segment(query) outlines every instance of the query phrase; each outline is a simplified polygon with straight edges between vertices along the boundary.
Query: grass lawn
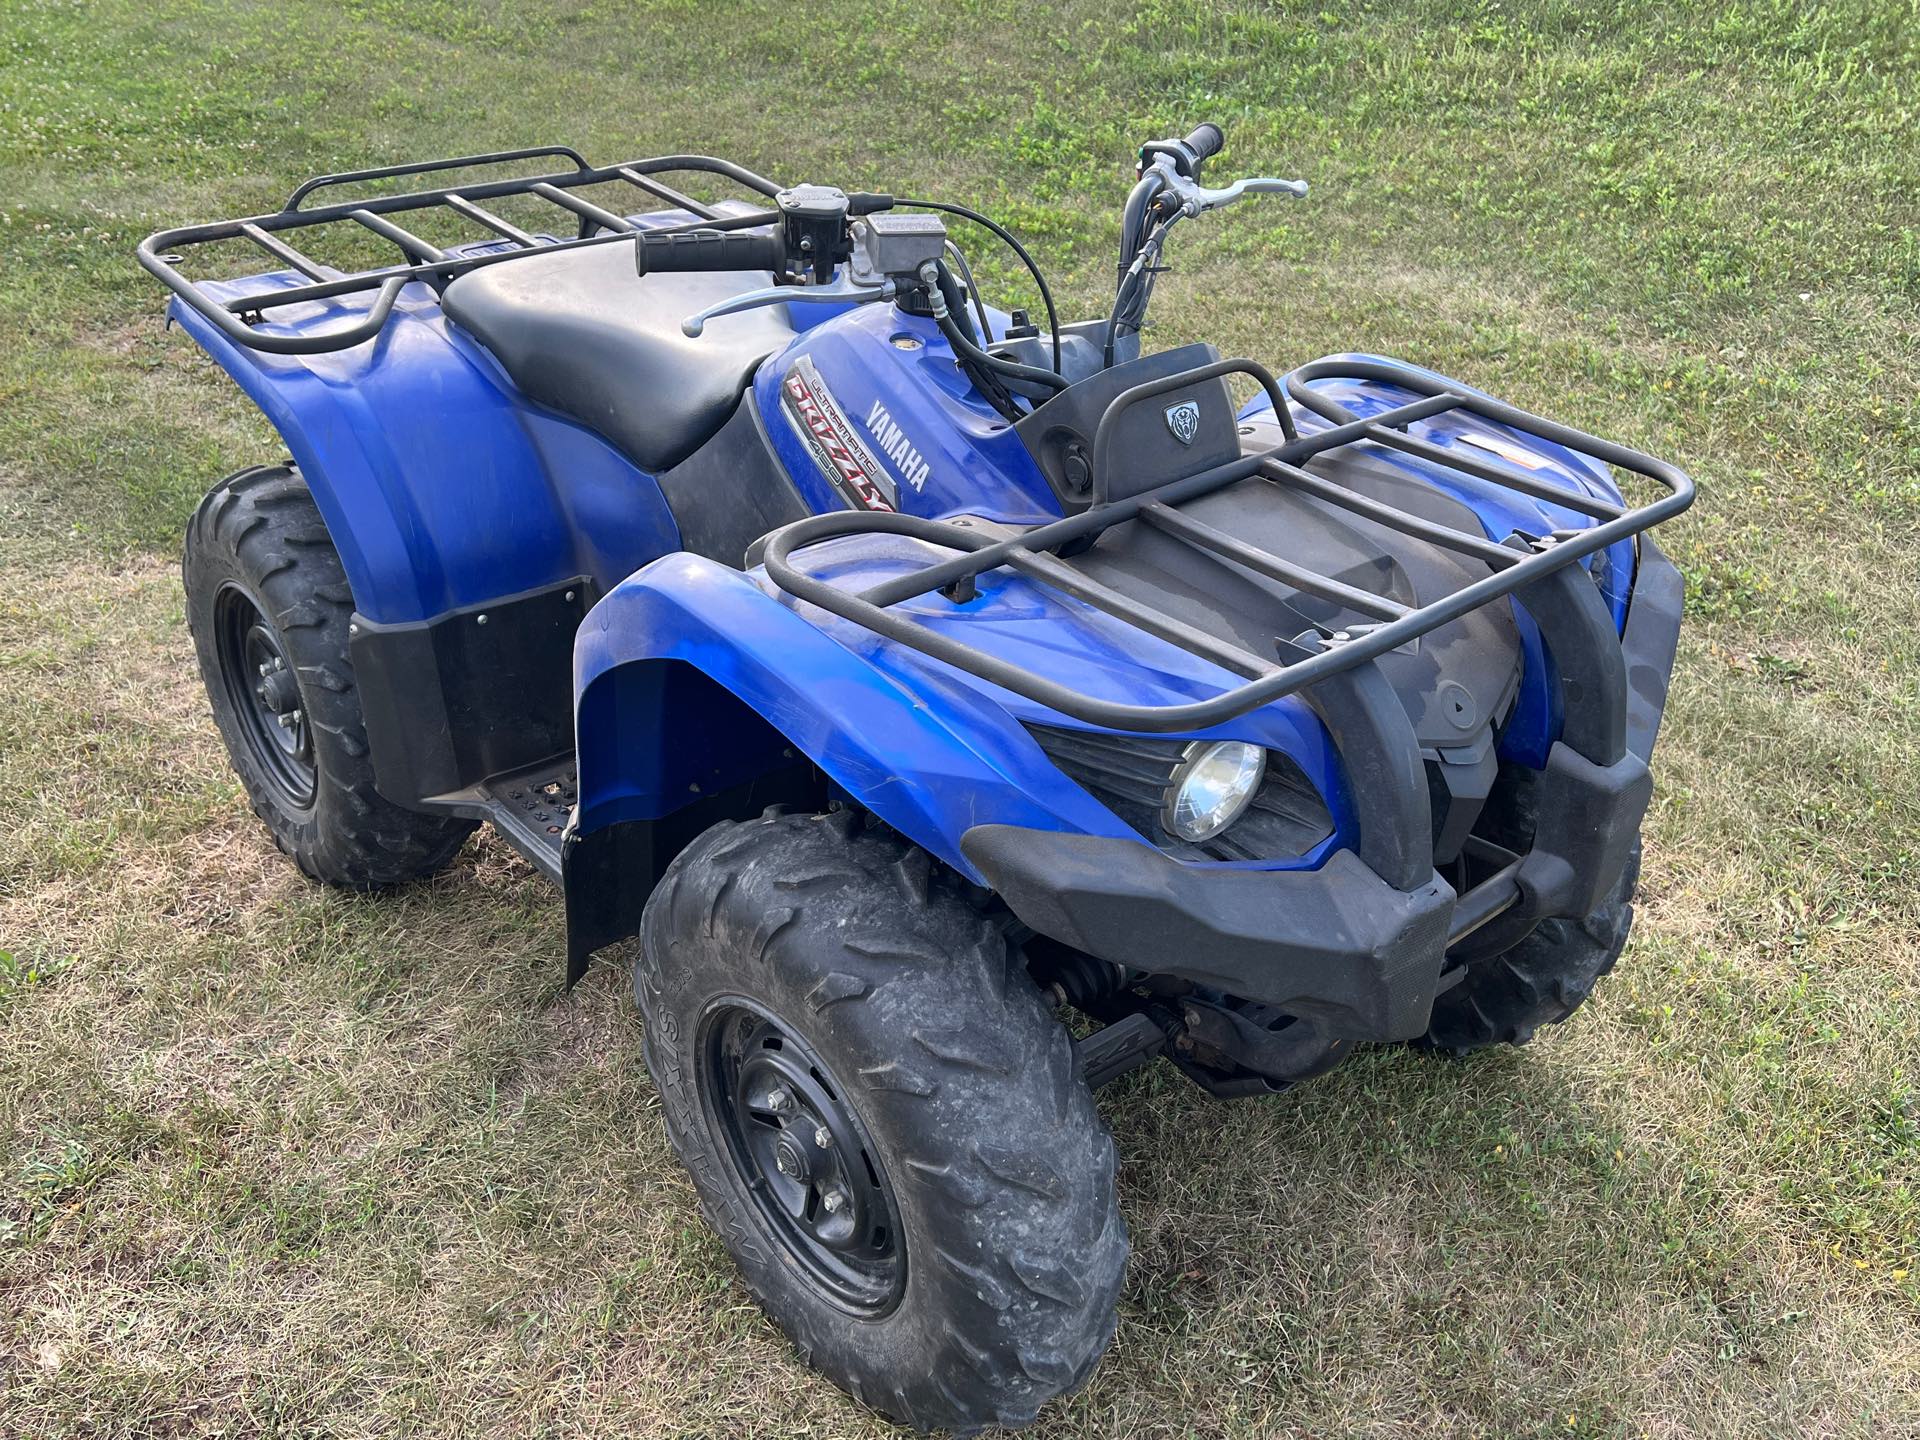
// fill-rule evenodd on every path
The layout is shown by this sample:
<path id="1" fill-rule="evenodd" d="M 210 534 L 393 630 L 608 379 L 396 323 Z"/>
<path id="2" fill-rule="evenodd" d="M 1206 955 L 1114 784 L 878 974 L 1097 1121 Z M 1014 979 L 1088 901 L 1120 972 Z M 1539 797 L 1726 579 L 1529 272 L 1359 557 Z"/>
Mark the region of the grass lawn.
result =
<path id="1" fill-rule="evenodd" d="M 0 0 L 0 1435 L 882 1435 L 888 1428 L 804 1368 L 748 1301 L 668 1153 L 618 955 L 564 996 L 559 906 L 526 864 L 485 838 L 430 887 L 365 899 L 305 884 L 249 814 L 202 706 L 175 569 L 184 518 L 218 475 L 277 453 L 272 435 L 211 365 L 161 325 L 162 291 L 132 263 L 135 242 L 160 226 L 271 209 L 309 173 L 561 139 L 601 160 L 702 149 L 780 176 L 946 195 L 994 212 L 1036 245 L 1074 312 L 1101 309 L 1132 143 L 1213 118 L 1230 136 L 1225 170 L 1307 176 L 1313 199 L 1245 206 L 1177 237 L 1151 344 L 1205 337 L 1278 366 L 1349 348 L 1401 355 L 1688 466 L 1701 499 L 1666 542 L 1688 576 L 1689 620 L 1659 758 L 1640 916 L 1628 957 L 1588 1010 L 1532 1047 L 1459 1065 L 1383 1048 L 1283 1097 L 1219 1107 L 1161 1066 L 1106 1091 L 1135 1249 L 1116 1345 L 1088 1388 L 1041 1417 L 1044 1436 L 1920 1436 L 1920 933 L 1920 14 L 1911 0 L 1299 5 L 1155 0 L 1134 10 L 908 0 L 835 12 L 753 3 Z"/>

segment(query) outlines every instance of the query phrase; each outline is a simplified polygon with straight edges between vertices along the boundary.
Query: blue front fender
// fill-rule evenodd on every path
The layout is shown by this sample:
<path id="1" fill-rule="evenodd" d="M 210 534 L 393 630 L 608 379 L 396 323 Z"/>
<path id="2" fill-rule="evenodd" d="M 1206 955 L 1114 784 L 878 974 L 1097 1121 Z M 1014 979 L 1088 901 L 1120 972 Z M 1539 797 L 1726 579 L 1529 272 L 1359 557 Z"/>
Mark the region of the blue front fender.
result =
<path id="1" fill-rule="evenodd" d="M 582 836 L 622 822 L 660 818 L 703 796 L 779 765 L 784 747 L 799 750 L 857 802 L 965 875 L 982 879 L 957 846 L 960 835 L 977 824 L 999 824 L 1132 837 L 1116 817 L 1045 762 L 1019 723 L 984 696 L 963 709 L 944 702 L 937 713 L 899 682 L 761 589 L 749 575 L 687 553 L 656 560 L 608 594 L 584 621 L 575 643 L 578 798 L 574 829 Z"/>

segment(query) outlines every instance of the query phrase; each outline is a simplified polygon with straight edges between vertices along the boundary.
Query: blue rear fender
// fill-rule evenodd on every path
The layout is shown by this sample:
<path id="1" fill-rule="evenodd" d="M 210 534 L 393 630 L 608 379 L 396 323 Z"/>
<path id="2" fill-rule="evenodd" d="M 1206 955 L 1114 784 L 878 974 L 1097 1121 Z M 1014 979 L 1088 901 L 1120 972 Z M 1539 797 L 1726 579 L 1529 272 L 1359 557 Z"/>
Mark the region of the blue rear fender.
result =
<path id="1" fill-rule="evenodd" d="M 348 349 L 305 356 L 280 356 L 238 345 L 176 297 L 168 313 L 226 371 L 279 431 L 328 525 L 361 614 L 379 624 L 406 624 L 586 576 L 602 594 L 646 562 L 681 548 L 681 533 L 657 482 L 594 431 L 529 401 L 487 351 L 448 321 L 432 288 L 416 282 L 405 287 L 378 338 Z M 366 296 L 267 309 L 262 331 L 277 335 L 325 333 L 365 319 Z M 202 293 L 222 303 L 306 285 L 307 277 L 285 271 L 201 284 Z M 690 218 L 682 212 L 658 211 L 630 217 L 637 226 L 652 227 Z M 455 247 L 454 255 L 479 256 L 514 248 L 507 241 Z M 805 327 L 819 318 L 796 306 L 795 324 Z"/>
<path id="2" fill-rule="evenodd" d="M 584 575 L 607 587 L 647 560 L 679 548 L 678 530 L 656 483 L 590 431 L 526 404 L 485 352 L 447 324 L 430 290 L 411 285 L 378 340 L 349 350 L 306 357 L 278 356 L 238 346 L 178 302 L 171 314 L 233 379 L 278 430 L 314 497 L 341 557 L 360 614 L 380 623 L 410 622 Z M 345 306 L 316 304 L 274 313 L 279 329 L 338 326 Z M 300 280 L 295 275 L 202 286 L 220 299 Z"/>

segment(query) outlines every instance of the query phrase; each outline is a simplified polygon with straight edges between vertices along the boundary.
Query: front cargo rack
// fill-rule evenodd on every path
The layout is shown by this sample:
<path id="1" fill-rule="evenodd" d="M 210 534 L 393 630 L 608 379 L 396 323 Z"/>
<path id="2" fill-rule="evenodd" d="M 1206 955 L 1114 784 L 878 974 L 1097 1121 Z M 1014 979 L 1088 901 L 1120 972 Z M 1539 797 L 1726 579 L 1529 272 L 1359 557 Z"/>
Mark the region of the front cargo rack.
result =
<path id="1" fill-rule="evenodd" d="M 315 354 L 341 350 L 366 342 L 380 333 L 405 285 L 420 280 L 438 289 L 470 270 L 536 253 L 621 241 L 637 228 L 630 220 L 571 192 L 582 187 L 621 182 L 696 219 L 661 231 L 753 229 L 779 220 L 774 210 L 725 215 L 656 178 L 660 174 L 709 172 L 768 198 L 779 193 L 780 185 L 728 161 L 698 154 L 656 157 L 596 168 L 570 146 L 543 146 L 325 175 L 310 179 L 296 188 L 280 211 L 254 217 L 174 228 L 151 234 L 137 249 L 138 262 L 229 339 L 246 348 L 280 354 Z M 209 294 L 177 269 L 187 247 L 231 240 L 246 240 L 312 283 L 222 299 Z M 346 273 L 321 264 L 281 238 L 288 232 L 344 222 L 362 228 L 398 247 L 405 263 Z M 535 160 L 571 161 L 571 168 L 302 208 L 313 193 L 335 187 Z M 267 310 L 374 291 L 364 319 L 321 333 L 290 335 L 256 331 Z M 444 251 L 388 217 L 442 207 L 489 232 L 500 249 Z M 488 210 L 480 202 L 511 196 L 532 196 L 553 206 L 575 232 L 572 239 L 546 239 Z"/>
<path id="2" fill-rule="evenodd" d="M 834 512 L 795 522 L 770 536 L 764 555 L 767 574 L 780 588 L 805 601 L 1086 724 L 1114 730 L 1159 733 L 1206 729 L 1373 660 L 1472 611 L 1539 584 L 1590 555 L 1680 514 L 1692 503 L 1695 488 L 1686 473 L 1651 456 L 1446 383 L 1430 373 L 1379 361 L 1328 357 L 1289 373 L 1284 393 L 1268 371 L 1248 359 L 1223 360 L 1134 386 L 1113 397 L 1094 435 L 1091 468 L 1099 496 L 1121 415 L 1132 406 L 1178 389 L 1238 372 L 1258 381 L 1273 403 L 1285 442 L 1000 540 L 936 520 L 885 512 Z M 1173 705 L 1132 705 L 1085 694 L 917 623 L 890 606 L 937 590 L 959 601 L 972 596 L 975 577 L 1002 565 L 1246 679 L 1246 683 L 1195 702 Z M 1276 637 L 1274 656 L 1261 655 L 1103 585 L 1065 563 L 1058 552 L 1090 543 L 1110 527 L 1137 520 L 1219 558 L 1370 617 L 1368 622 L 1326 635 Z M 1307 568 L 1182 513 L 1179 504 L 1249 481 L 1286 486 L 1373 522 L 1490 566 L 1493 574 L 1422 606 L 1412 607 Z M 1514 535 L 1503 543 L 1407 512 L 1305 470 L 1304 462 L 1339 447 L 1369 442 L 1586 515 L 1597 524 L 1542 536 Z M 1647 505 L 1632 508 L 1465 456 L 1406 432 L 1409 424 L 1450 411 L 1462 411 L 1586 455 L 1658 483 L 1667 493 Z M 962 553 L 854 593 L 797 568 L 794 552 L 829 539 L 860 533 L 898 534 Z M 1419 398 L 1362 418 L 1311 386 L 1333 378 L 1379 381 L 1416 392 Z M 1329 429 L 1298 435 L 1286 403 L 1288 397 L 1329 422 Z M 1575 656 L 1557 656 L 1564 671 Z"/>

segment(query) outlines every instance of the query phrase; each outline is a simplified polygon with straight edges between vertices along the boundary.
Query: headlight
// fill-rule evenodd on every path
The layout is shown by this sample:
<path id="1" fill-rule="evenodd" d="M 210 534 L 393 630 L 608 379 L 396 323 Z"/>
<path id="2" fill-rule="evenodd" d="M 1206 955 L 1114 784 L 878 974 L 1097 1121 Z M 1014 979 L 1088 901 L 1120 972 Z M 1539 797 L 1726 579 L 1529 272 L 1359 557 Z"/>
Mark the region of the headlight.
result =
<path id="1" fill-rule="evenodd" d="M 1183 862 L 1233 862 L 1285 860 L 1305 855 L 1333 833 L 1334 822 L 1323 797 L 1295 760 L 1282 750 L 1263 750 L 1247 743 L 1166 739 L 1032 725 L 1026 727 L 1055 765 L 1151 844 Z"/>
<path id="2" fill-rule="evenodd" d="M 1168 785 L 1161 819 L 1170 833 L 1189 842 L 1200 842 L 1219 834 L 1240 817 L 1260 785 L 1265 771 L 1265 751 L 1257 746 L 1240 741 L 1196 742 L 1190 745 Z"/>

